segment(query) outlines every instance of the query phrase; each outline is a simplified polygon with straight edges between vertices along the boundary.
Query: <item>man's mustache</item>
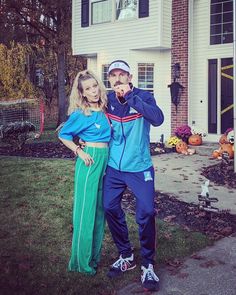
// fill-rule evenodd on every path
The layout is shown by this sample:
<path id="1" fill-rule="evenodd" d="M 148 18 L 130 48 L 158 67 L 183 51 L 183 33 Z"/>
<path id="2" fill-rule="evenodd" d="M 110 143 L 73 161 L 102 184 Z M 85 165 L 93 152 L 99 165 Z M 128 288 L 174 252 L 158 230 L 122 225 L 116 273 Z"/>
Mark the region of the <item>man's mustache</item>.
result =
<path id="1" fill-rule="evenodd" d="M 119 81 L 115 82 L 114 86 L 123 85 L 123 83 Z"/>

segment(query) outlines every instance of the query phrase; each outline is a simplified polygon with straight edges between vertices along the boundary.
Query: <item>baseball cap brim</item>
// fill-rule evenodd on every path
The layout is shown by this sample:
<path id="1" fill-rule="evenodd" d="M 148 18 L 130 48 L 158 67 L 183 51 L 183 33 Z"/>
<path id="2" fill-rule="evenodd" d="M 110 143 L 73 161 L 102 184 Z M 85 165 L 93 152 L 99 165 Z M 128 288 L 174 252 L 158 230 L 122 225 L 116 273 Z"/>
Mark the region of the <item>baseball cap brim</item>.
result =
<path id="1" fill-rule="evenodd" d="M 124 71 L 130 74 L 130 70 L 129 66 L 121 61 L 117 61 L 119 62 L 115 62 L 110 65 L 108 69 L 108 73 L 109 75 L 111 71 L 117 69 L 123 70 Z"/>

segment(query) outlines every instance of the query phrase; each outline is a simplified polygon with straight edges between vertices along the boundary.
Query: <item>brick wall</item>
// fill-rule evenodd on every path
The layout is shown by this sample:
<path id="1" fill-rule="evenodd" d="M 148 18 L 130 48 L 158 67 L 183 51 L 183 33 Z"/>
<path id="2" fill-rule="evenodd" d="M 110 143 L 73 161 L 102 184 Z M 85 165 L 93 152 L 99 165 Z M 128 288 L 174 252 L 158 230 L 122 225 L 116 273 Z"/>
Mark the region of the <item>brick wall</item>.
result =
<path id="1" fill-rule="evenodd" d="M 184 88 L 180 100 L 180 102 L 177 108 L 177 112 L 174 104 L 172 102 L 171 111 L 171 131 L 173 135 L 176 127 L 183 125 L 188 123 L 188 0 L 172 0 L 172 49 L 171 53 L 172 73 L 172 82 L 173 80 L 173 66 L 176 62 L 180 64 L 180 77 L 176 81 L 180 83 Z"/>

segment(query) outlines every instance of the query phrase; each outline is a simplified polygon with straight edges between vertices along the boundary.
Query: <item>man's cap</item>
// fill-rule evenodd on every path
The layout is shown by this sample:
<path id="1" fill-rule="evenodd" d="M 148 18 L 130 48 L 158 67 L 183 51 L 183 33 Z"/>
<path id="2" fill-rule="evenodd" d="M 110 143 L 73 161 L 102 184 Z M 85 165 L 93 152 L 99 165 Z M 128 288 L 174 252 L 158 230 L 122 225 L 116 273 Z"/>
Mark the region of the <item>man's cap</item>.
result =
<path id="1" fill-rule="evenodd" d="M 119 69 L 124 71 L 130 74 L 130 68 L 128 64 L 129 63 L 124 62 L 126 61 L 120 60 L 116 60 L 114 61 L 110 64 L 110 65 L 108 69 L 108 73 L 109 75 L 111 71 L 115 69 Z"/>

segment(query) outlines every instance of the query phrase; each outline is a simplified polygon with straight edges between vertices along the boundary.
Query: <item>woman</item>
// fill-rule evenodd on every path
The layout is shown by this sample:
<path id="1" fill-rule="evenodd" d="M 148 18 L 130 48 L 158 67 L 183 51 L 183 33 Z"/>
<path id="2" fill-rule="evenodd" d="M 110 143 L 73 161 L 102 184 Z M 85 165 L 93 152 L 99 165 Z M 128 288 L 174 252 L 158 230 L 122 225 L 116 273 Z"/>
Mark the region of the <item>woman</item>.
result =
<path id="1" fill-rule="evenodd" d="M 102 202 L 102 181 L 108 158 L 108 143 L 110 139 L 111 131 L 110 124 L 105 114 L 107 102 L 106 91 L 104 86 L 95 76 L 91 71 L 87 70 L 77 74 L 71 92 L 68 112 L 70 116 L 63 126 L 59 133 L 59 138 L 63 144 L 73 151 L 77 157 L 75 168 L 74 196 L 73 215 L 73 227 L 72 252 L 69 264 L 69 271 L 76 271 L 92 275 L 96 273 L 97 264 L 99 263 L 104 230 L 104 214 Z M 79 136 L 85 143 L 85 148 L 82 149 L 72 141 L 75 136 Z"/>

